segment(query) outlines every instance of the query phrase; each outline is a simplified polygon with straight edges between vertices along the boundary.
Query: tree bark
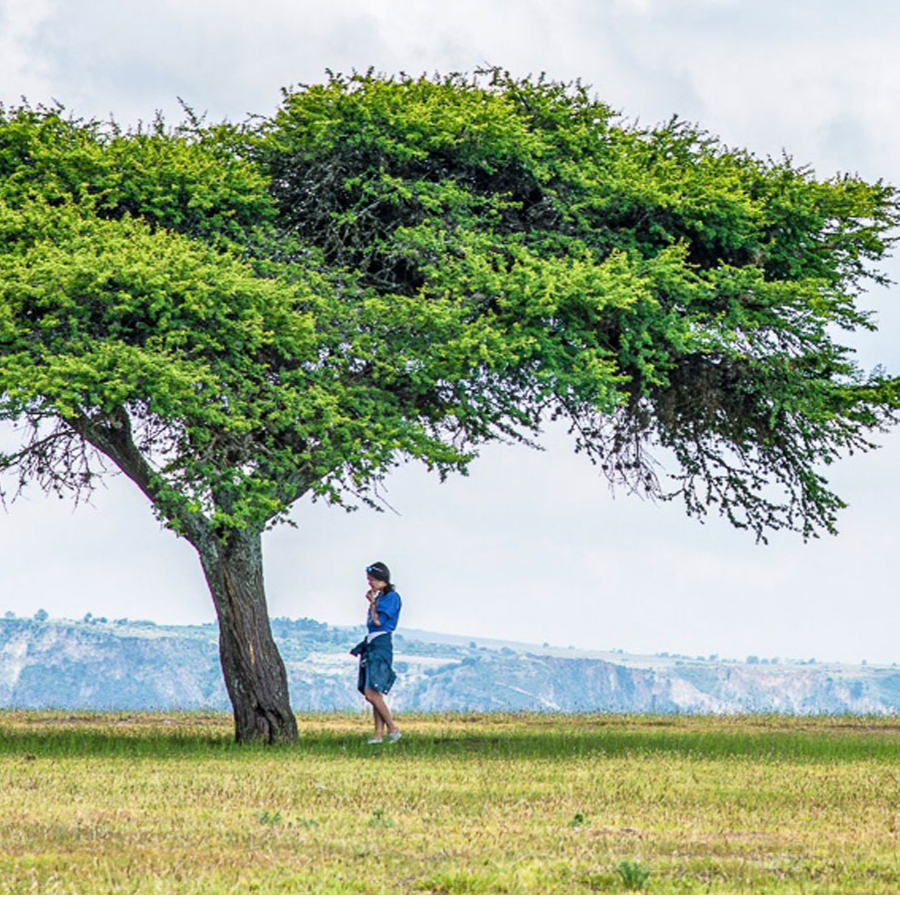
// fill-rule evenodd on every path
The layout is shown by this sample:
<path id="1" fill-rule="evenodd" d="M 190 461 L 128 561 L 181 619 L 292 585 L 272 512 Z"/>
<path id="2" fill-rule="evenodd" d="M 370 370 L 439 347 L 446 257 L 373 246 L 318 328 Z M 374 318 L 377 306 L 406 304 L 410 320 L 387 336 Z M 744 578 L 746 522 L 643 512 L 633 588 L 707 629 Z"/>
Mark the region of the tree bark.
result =
<path id="1" fill-rule="evenodd" d="M 197 548 L 218 617 L 220 658 L 226 687 L 233 706 L 237 742 L 260 741 L 271 743 L 296 740 L 298 734 L 296 720 L 291 709 L 285 666 L 272 636 L 265 596 L 262 565 L 261 535 L 256 532 L 235 532 L 223 543 L 218 541 Z"/>
<path id="2" fill-rule="evenodd" d="M 124 407 L 119 407 L 98 420 L 78 415 L 64 421 L 98 451 L 113 461 L 142 491 L 175 531 L 186 538 L 197 550 L 216 610 L 219 624 L 219 648 L 224 679 L 234 712 L 236 741 L 241 742 L 258 740 L 270 743 L 294 740 L 298 737 L 296 720 L 291 709 L 285 666 L 272 636 L 265 596 L 262 566 L 261 535 L 259 531 L 233 531 L 223 542 L 206 518 L 181 499 L 161 491 L 162 480 L 133 441 L 130 416 Z"/>

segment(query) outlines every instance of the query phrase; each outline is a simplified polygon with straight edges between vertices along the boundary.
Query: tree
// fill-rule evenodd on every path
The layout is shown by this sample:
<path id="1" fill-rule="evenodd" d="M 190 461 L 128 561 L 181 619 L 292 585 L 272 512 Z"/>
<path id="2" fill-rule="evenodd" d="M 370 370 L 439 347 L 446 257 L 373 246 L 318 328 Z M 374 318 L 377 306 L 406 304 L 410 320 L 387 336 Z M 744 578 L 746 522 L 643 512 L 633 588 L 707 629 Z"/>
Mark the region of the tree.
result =
<path id="1" fill-rule="evenodd" d="M 855 303 L 867 279 L 886 280 L 873 266 L 888 253 L 890 229 L 900 220 L 895 190 L 845 175 L 821 181 L 789 160 L 759 160 L 677 120 L 646 130 L 620 121 L 582 86 L 516 79 L 493 69 L 474 77 L 394 78 L 358 74 L 286 92 L 277 114 L 241 125 L 206 125 L 191 114 L 174 130 L 161 123 L 131 131 L 68 118 L 61 109 L 18 107 L 0 114 L 0 417 L 15 425 L 20 444 L 0 460 L 18 482 L 80 497 L 108 469 L 124 472 L 148 498 L 161 522 L 195 546 L 219 617 L 221 662 L 239 739 L 284 740 L 297 736 L 283 664 L 272 637 L 264 594 L 260 537 L 304 495 L 339 504 L 379 503 L 378 482 L 395 464 L 417 458 L 442 477 L 465 468 L 485 441 L 535 441 L 546 418 L 566 419 L 576 442 L 611 480 L 643 495 L 684 501 L 689 515 L 704 516 L 712 507 L 762 540 L 768 530 L 831 531 L 840 505 L 818 469 L 841 454 L 873 447 L 869 433 L 895 420 L 897 380 L 859 372 L 838 330 L 874 327 Z M 665 446 L 681 470 L 664 482 L 648 448 Z"/>

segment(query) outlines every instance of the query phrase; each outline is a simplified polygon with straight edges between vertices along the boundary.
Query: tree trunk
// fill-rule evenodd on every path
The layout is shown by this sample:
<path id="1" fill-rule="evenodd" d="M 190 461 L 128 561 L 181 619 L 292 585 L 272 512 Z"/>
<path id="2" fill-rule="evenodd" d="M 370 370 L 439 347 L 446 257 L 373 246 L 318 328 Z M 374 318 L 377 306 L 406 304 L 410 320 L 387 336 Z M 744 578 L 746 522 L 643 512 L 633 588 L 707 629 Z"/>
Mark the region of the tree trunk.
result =
<path id="1" fill-rule="evenodd" d="M 243 742 L 257 740 L 270 743 L 297 739 L 297 723 L 291 708 L 285 666 L 272 636 L 265 596 L 262 567 L 261 534 L 251 532 L 234 532 L 226 542 L 197 548 L 218 616 L 220 657 L 226 687 L 233 706 L 236 741 Z"/>

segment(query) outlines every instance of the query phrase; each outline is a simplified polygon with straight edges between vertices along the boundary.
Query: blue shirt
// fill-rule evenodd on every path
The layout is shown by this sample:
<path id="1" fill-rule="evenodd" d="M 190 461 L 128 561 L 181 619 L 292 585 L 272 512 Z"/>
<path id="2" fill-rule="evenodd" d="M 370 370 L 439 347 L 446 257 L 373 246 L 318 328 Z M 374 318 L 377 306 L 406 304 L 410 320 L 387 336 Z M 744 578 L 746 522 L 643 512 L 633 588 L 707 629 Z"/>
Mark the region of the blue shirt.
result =
<path id="1" fill-rule="evenodd" d="M 380 624 L 376 625 L 372 617 L 371 608 L 367 617 L 367 632 L 391 632 L 396 629 L 402 604 L 400 596 L 396 591 L 390 591 L 385 594 L 380 592 L 376 599 L 376 608 Z"/>

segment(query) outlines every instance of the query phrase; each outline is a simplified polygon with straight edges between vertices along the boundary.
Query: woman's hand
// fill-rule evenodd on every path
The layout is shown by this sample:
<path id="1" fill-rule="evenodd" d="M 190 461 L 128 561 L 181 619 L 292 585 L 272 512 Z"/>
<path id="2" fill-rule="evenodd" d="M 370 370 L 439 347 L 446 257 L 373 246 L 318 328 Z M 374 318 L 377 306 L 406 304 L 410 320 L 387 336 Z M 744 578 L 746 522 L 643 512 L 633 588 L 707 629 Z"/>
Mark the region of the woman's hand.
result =
<path id="1" fill-rule="evenodd" d="M 372 587 L 366 592 L 366 597 L 369 603 L 371 617 L 373 622 L 376 626 L 380 627 L 380 619 L 377 613 L 376 604 L 377 591 Z"/>

